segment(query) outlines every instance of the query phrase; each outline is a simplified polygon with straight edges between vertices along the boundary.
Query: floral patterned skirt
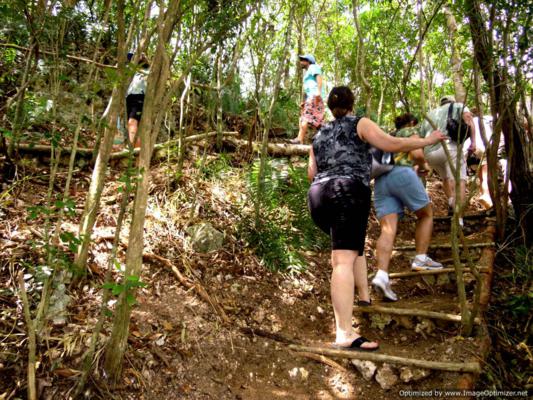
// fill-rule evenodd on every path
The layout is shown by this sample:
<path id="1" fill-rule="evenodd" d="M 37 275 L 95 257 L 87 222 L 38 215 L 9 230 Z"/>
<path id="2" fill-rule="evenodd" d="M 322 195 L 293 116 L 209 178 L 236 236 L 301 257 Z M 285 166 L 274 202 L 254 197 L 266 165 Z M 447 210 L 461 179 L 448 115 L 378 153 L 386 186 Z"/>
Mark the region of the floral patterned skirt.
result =
<path id="1" fill-rule="evenodd" d="M 302 121 L 306 121 L 312 128 L 318 129 L 322 125 L 324 117 L 324 103 L 321 97 L 317 96 L 310 101 L 307 101 L 303 104 L 301 118 Z"/>

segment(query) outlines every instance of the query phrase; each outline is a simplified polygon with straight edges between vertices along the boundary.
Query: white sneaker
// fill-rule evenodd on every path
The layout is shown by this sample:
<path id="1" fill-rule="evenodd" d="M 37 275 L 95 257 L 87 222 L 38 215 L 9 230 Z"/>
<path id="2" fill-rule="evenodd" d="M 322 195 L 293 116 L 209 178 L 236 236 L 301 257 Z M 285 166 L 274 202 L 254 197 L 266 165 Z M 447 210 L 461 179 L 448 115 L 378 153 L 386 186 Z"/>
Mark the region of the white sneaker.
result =
<path id="1" fill-rule="evenodd" d="M 438 270 L 443 268 L 443 265 L 433 260 L 429 257 L 426 257 L 425 261 L 421 261 L 416 257 L 415 257 L 412 262 L 411 269 L 416 271 L 427 270 Z"/>
<path id="2" fill-rule="evenodd" d="M 383 297 L 390 301 L 397 301 L 398 299 L 397 295 L 392 291 L 391 287 L 390 282 L 386 282 L 380 277 L 377 276 L 373 278 L 372 283 L 374 290 L 382 294 Z"/>

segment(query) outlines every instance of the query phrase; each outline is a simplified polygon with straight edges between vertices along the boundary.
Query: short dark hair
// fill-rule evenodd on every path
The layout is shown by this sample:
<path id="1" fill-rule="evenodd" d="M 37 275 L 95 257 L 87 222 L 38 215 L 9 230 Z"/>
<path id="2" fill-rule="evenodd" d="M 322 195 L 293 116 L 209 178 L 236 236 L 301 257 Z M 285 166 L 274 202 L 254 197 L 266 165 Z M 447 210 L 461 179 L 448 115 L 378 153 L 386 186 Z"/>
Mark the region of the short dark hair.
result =
<path id="1" fill-rule="evenodd" d="M 410 124 L 411 123 L 418 124 L 418 120 L 413 114 L 409 113 L 406 113 L 396 117 L 394 122 L 395 124 L 396 129 L 400 129 Z"/>
<path id="2" fill-rule="evenodd" d="M 354 95 L 352 91 L 346 86 L 339 86 L 333 88 L 330 93 L 328 97 L 327 103 L 328 107 L 331 111 L 335 118 L 339 118 L 345 115 L 349 112 L 353 110 L 354 100 Z"/>

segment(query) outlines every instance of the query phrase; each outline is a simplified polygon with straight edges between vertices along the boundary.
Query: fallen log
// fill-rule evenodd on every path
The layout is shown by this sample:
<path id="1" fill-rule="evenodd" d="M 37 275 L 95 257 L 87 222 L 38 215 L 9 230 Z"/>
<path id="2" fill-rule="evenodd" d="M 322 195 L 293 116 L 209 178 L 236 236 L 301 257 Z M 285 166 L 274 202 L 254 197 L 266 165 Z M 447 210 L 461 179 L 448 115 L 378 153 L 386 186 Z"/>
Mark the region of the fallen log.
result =
<path id="1" fill-rule="evenodd" d="M 291 156 L 295 155 L 300 156 L 305 156 L 309 154 L 310 149 L 310 145 L 295 144 L 287 143 L 269 143 L 267 151 L 269 155 L 274 156 Z M 227 144 L 232 145 L 235 147 L 248 147 L 249 143 L 247 140 L 239 139 L 232 137 L 227 137 L 223 139 Z M 259 152 L 260 150 L 261 144 L 256 142 L 252 142 L 252 146 L 253 150 Z"/>
<path id="2" fill-rule="evenodd" d="M 309 352 L 326 356 L 343 358 L 364 360 L 376 362 L 384 362 L 434 370 L 454 372 L 464 372 L 481 373 L 481 367 L 479 362 L 452 362 L 430 361 L 418 359 L 414 359 L 384 354 L 349 350 L 345 350 L 323 347 L 314 347 L 295 345 L 288 345 L 289 349 L 302 352 Z"/>
<path id="3" fill-rule="evenodd" d="M 20 143 L 17 148 L 19 152 L 33 154 L 44 154 L 49 155 L 52 150 L 52 146 L 46 145 Z M 93 153 L 93 149 L 83 148 L 77 148 L 76 151 L 80 156 L 85 157 L 91 157 Z M 61 149 L 66 155 L 71 154 L 72 149 L 69 147 Z"/>
<path id="4" fill-rule="evenodd" d="M 154 145 L 154 158 L 160 157 L 162 151 L 168 149 L 169 147 L 177 145 L 180 141 L 177 139 Z M 209 132 L 207 133 L 192 135 L 184 138 L 184 143 L 189 143 L 194 142 L 213 137 L 216 137 L 217 132 Z M 113 160 L 119 159 L 127 157 L 130 151 L 127 149 L 121 151 L 110 154 L 110 159 Z M 231 131 L 229 132 L 222 132 L 224 137 L 231 136 L 237 136 L 239 132 Z M 140 153 L 140 148 L 136 148 L 132 153 L 136 156 Z"/>
<path id="5" fill-rule="evenodd" d="M 461 323 L 461 317 L 460 315 L 444 313 L 439 312 L 416 309 L 386 307 L 374 305 L 375 306 L 356 307 L 355 310 L 364 313 L 388 314 L 392 315 L 409 316 L 441 320 Z M 475 323 L 480 324 L 479 318 L 476 318 Z"/>
<path id="6" fill-rule="evenodd" d="M 18 151 L 23 153 L 36 154 L 43 154 L 48 155 L 52 152 L 52 147 L 48 145 L 32 144 L 22 143 L 18 145 Z M 209 132 L 190 136 L 184 138 L 185 143 L 190 143 L 217 136 L 217 132 Z M 157 157 L 159 152 L 166 149 L 171 146 L 178 145 L 178 139 L 160 143 L 159 143 L 154 146 L 154 157 Z M 110 160 L 125 158 L 129 155 L 130 151 L 128 148 L 117 152 L 111 153 Z M 94 150 L 87 148 L 77 148 L 76 152 L 80 157 L 91 158 Z M 223 132 L 224 137 L 238 135 L 239 132 L 231 131 L 229 132 Z M 67 155 L 71 154 L 72 148 L 66 147 L 62 148 L 62 152 Z M 140 150 L 139 148 L 132 150 L 135 156 L 139 154 Z"/>
<path id="7" fill-rule="evenodd" d="M 429 275 L 435 275 L 451 273 L 455 272 L 455 268 L 441 268 L 443 269 L 435 270 L 413 271 L 393 273 L 389 273 L 389 278 L 392 279 L 401 278 L 422 276 Z M 478 267 L 479 272 L 487 272 L 489 268 L 485 267 Z M 375 276 L 375 272 L 371 274 L 369 274 L 368 278 L 371 279 Z M 463 272 L 470 272 L 469 268 L 464 268 Z"/>
<path id="8" fill-rule="evenodd" d="M 483 242 L 481 243 L 468 243 L 468 248 L 476 248 L 495 247 L 495 242 Z M 402 245 L 394 247 L 393 251 L 409 251 L 416 250 L 415 244 L 410 244 L 408 245 Z M 433 244 L 428 247 L 431 249 L 451 249 L 451 243 L 445 244 Z M 459 244 L 459 248 L 464 248 L 463 244 Z"/>

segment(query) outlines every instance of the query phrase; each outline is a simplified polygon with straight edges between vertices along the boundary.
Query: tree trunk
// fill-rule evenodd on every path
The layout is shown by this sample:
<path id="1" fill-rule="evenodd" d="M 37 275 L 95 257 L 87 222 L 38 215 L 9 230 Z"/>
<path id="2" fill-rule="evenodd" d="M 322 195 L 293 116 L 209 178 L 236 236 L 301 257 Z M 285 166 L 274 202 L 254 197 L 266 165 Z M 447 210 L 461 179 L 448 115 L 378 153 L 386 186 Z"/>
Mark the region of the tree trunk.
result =
<path id="1" fill-rule="evenodd" d="M 380 97 L 378 105 L 378 116 L 377 114 L 378 121 L 378 125 L 380 125 L 382 121 L 383 106 L 384 100 L 384 96 L 387 86 L 388 81 L 386 79 L 382 79 L 381 81 L 380 88 Z"/>
<path id="2" fill-rule="evenodd" d="M 178 138 L 179 146 L 179 153 L 177 166 L 176 170 L 176 174 L 179 178 L 182 173 L 185 156 L 185 142 L 184 138 L 185 130 L 184 122 L 185 108 L 185 99 L 188 95 L 192 77 L 190 73 L 185 82 L 185 86 L 180 98 L 180 105 L 179 128 L 179 140 Z"/>
<path id="3" fill-rule="evenodd" d="M 372 91 L 371 86 L 366 76 L 366 54 L 363 33 L 360 26 L 358 12 L 358 0 L 353 0 L 353 9 L 354 23 L 356 28 L 358 39 L 358 50 L 359 55 L 358 58 L 359 72 L 360 78 L 364 89 L 365 101 L 365 115 L 368 116 L 370 115 L 371 107 L 371 99 Z"/>
<path id="4" fill-rule="evenodd" d="M 419 59 L 419 68 L 420 90 L 420 110 L 426 110 L 425 90 L 424 85 L 425 80 L 424 77 L 424 59 L 423 46 L 421 45 L 418 53 Z M 422 0 L 418 0 L 418 11 L 419 33 L 419 40 L 421 44 L 423 41 L 423 4 Z"/>
<path id="5" fill-rule="evenodd" d="M 298 55 L 302 55 L 303 51 L 304 31 L 304 27 L 305 17 L 304 13 L 300 13 L 300 18 L 298 22 L 298 40 L 297 49 Z M 302 81 L 303 79 L 303 72 L 298 61 L 296 72 L 296 88 L 298 88 L 299 97 L 298 100 L 299 103 L 303 101 L 304 98 L 303 93 Z"/>
<path id="6" fill-rule="evenodd" d="M 223 118 L 222 99 L 222 63 L 223 45 L 221 42 L 218 46 L 218 49 L 216 59 L 216 102 L 217 100 L 216 109 L 216 132 L 217 130 L 216 145 L 217 149 L 220 150 L 222 145 Z"/>
<path id="7" fill-rule="evenodd" d="M 462 61 L 459 55 L 457 48 L 456 40 L 457 26 L 455 18 L 448 6 L 444 6 L 443 11 L 446 17 L 446 23 L 448 31 L 448 34 L 451 46 L 451 58 L 450 58 L 456 101 L 465 104 L 466 100 L 466 90 L 463 83 Z"/>
<path id="8" fill-rule="evenodd" d="M 476 0 L 465 0 L 465 14 L 469 17 L 471 34 L 473 40 L 475 57 L 481 68 L 482 73 L 491 93 L 491 108 L 493 115 L 497 114 L 505 140 L 505 146 L 510 166 L 510 177 L 512 185 L 511 197 L 517 220 L 522 230 L 525 245 L 530 247 L 533 243 L 533 230 L 529 227 L 533 226 L 533 212 L 531 212 L 531 204 L 533 204 L 533 165 L 526 155 L 531 153 L 532 143 L 527 140 L 525 131 L 516 109 L 516 99 L 513 93 L 513 88 L 508 80 L 503 79 L 504 74 L 501 68 L 493 62 L 497 57 L 494 53 L 489 36 L 493 32 L 487 29 L 480 6 L 480 2 Z M 494 134 L 498 133 L 496 129 Z"/>
<path id="9" fill-rule="evenodd" d="M 143 242 L 144 224 L 150 179 L 150 162 L 166 104 L 169 100 L 169 96 L 161 96 L 165 91 L 167 81 L 170 75 L 170 61 L 166 51 L 166 47 L 170 39 L 173 27 L 177 21 L 180 4 L 179 0 L 170 1 L 167 11 L 159 16 L 159 38 L 148 78 L 143 111 L 143 117 L 140 122 L 138 131 L 141 139 L 141 145 L 139 163 L 139 177 L 133 209 L 133 215 L 130 227 L 128 247 L 126 255 L 126 266 L 124 282 L 128 282 L 129 277 L 140 277 L 142 265 Z M 104 367 L 111 380 L 116 382 L 120 376 L 122 367 L 123 356 L 126 351 L 132 302 L 130 297 L 134 295 L 134 290 L 125 288 L 118 299 L 112 331 L 106 350 Z"/>
<path id="10" fill-rule="evenodd" d="M 26 89 L 32 77 L 30 77 L 33 63 L 34 56 L 33 56 L 36 45 L 34 42 L 33 36 L 31 39 L 31 44 L 28 53 L 20 87 L 17 95 L 18 97 L 13 125 L 13 134 L 12 139 L 8 147 L 7 156 L 12 159 L 14 155 L 16 147 L 18 144 L 23 117 L 23 113 Z"/>
<path id="11" fill-rule="evenodd" d="M 124 71 L 126 63 L 126 53 L 125 32 L 123 10 L 124 7 L 123 0 L 118 2 L 117 18 L 118 24 L 117 34 L 118 54 L 118 76 L 121 77 L 117 86 L 113 88 L 111 99 L 111 104 L 106 125 L 102 139 L 100 143 L 98 153 L 93 171 L 84 209 L 79 226 L 79 234 L 81 239 L 81 243 L 76 254 L 74 264 L 78 271 L 85 271 L 91 240 L 91 234 L 98 213 L 100 200 L 104 185 L 108 163 L 112 148 L 118 116 L 123 103 L 122 100 L 126 91 L 126 84 Z"/>

